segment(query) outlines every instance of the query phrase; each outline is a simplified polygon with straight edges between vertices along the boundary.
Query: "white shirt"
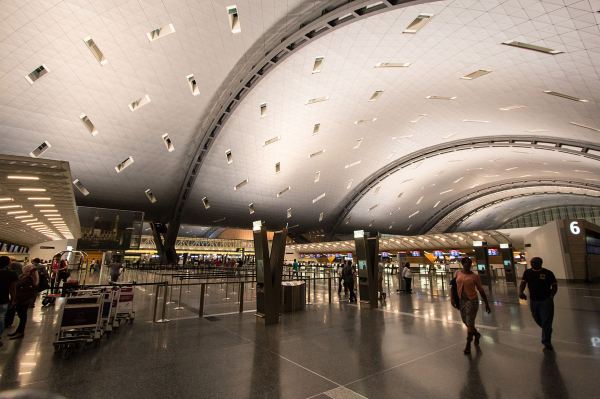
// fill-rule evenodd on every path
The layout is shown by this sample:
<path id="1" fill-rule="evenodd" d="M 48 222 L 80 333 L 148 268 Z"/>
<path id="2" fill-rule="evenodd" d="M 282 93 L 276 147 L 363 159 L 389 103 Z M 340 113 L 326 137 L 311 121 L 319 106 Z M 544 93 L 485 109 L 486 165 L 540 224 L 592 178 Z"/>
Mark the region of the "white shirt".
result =
<path id="1" fill-rule="evenodd" d="M 410 269 L 410 268 L 405 267 L 404 269 L 403 267 L 402 276 L 404 278 L 412 278 L 412 273 Z"/>

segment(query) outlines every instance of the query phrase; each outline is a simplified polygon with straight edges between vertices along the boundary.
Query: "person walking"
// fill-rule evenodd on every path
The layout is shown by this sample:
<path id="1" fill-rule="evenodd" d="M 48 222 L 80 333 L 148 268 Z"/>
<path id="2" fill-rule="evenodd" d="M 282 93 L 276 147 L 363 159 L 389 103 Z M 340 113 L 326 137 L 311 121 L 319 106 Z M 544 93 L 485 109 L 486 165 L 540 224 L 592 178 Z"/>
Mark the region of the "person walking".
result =
<path id="1" fill-rule="evenodd" d="M 299 268 L 299 264 L 297 261 L 297 259 L 294 259 L 292 266 L 293 271 L 292 276 L 292 277 L 299 278 L 299 273 L 298 275 Z"/>
<path id="2" fill-rule="evenodd" d="M 39 283 L 39 278 L 35 265 L 29 264 L 23 268 L 23 272 L 16 283 L 15 290 L 15 298 L 11 306 L 6 313 L 6 324 L 11 326 L 16 312 L 19 318 L 19 323 L 16 330 L 12 333 L 8 334 L 9 339 L 14 340 L 23 338 L 27 321 L 28 313 L 29 308 L 33 302 L 37 293 L 36 289 Z"/>
<path id="3" fill-rule="evenodd" d="M 345 266 L 345 262 L 339 264 L 337 269 L 338 283 L 338 296 L 341 295 L 342 287 L 344 288 L 344 292 L 346 296 L 347 294 L 347 288 L 345 285 L 343 277 L 343 271 Z"/>
<path id="4" fill-rule="evenodd" d="M 109 265 L 110 274 L 110 278 L 111 282 L 116 283 L 117 283 L 120 275 L 121 275 L 121 271 L 122 265 L 119 258 L 115 256 L 112 261 Z"/>
<path id="5" fill-rule="evenodd" d="M 405 291 L 410 294 L 412 294 L 412 273 L 410 267 L 410 263 L 408 262 L 407 261 L 404 265 L 402 272 L 402 277 L 404 281 Z"/>
<path id="6" fill-rule="evenodd" d="M 529 303 L 532 316 L 535 321 L 542 329 L 542 337 L 541 341 L 544 346 L 544 350 L 553 350 L 551 340 L 554 311 L 554 303 L 553 299 L 558 290 L 557 281 L 553 272 L 542 267 L 543 263 L 543 259 L 539 257 L 533 257 L 530 262 L 531 268 L 524 271 L 519 291 L 519 297 L 526 301 L 528 296 L 524 293 L 525 287 L 528 287 L 529 293 Z"/>
<path id="7" fill-rule="evenodd" d="M 6 314 L 10 303 L 15 301 L 16 293 L 16 284 L 18 277 L 14 272 L 8 269 L 8 265 L 10 264 L 10 259 L 6 256 L 1 256 L 0 259 L 0 347 L 4 346 L 1 339 L 4 328 L 4 323 Z"/>
<path id="8" fill-rule="evenodd" d="M 457 285 L 458 295 L 460 299 L 459 307 L 462 321 L 466 326 L 468 331 L 467 338 L 467 342 L 464 351 L 465 354 L 471 354 L 471 343 L 474 339 L 476 348 L 479 348 L 479 343 L 481 335 L 477 330 L 475 326 L 475 322 L 478 311 L 479 304 L 478 291 L 485 305 L 485 311 L 490 314 L 491 310 L 483 287 L 479 275 L 475 274 L 471 269 L 472 265 L 472 261 L 468 256 L 461 259 L 462 270 L 457 271 L 455 277 Z M 452 306 L 456 307 L 455 300 L 451 295 Z"/>
<path id="9" fill-rule="evenodd" d="M 379 299 L 381 300 L 385 300 L 386 298 L 386 293 L 384 292 L 383 285 L 384 267 L 383 263 L 379 263 L 378 266 L 378 285 Z"/>
<path id="10" fill-rule="evenodd" d="M 354 287 L 355 275 L 354 270 L 352 266 L 352 262 L 348 261 L 342 272 L 342 276 L 346 287 L 349 291 L 350 295 L 349 302 L 352 303 L 356 303 L 356 296 L 354 291 Z"/>

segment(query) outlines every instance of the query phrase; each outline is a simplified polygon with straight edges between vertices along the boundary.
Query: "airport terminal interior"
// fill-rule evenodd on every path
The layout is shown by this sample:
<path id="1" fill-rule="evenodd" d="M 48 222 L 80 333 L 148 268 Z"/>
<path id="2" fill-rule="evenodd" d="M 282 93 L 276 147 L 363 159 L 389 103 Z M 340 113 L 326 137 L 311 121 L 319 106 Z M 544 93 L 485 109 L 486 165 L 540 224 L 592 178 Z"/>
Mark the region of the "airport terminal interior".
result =
<path id="1" fill-rule="evenodd" d="M 0 398 L 298 398 L 302 399 L 427 398 L 600 398 L 600 35 L 600 0 L 0 0 Z"/>

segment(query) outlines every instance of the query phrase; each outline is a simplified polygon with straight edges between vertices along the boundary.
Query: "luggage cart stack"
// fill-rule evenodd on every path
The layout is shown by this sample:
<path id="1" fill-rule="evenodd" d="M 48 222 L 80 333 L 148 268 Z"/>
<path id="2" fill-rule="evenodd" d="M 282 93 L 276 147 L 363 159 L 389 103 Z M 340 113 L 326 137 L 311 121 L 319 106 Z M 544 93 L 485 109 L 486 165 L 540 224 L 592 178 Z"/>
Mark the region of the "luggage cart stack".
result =
<path id="1" fill-rule="evenodd" d="M 59 317 L 58 330 L 56 334 L 56 339 L 53 344 L 56 352 L 61 352 L 63 358 L 67 358 L 75 351 L 80 349 L 86 345 L 96 342 L 102 337 L 101 318 L 101 312 L 102 296 L 98 294 L 94 295 L 85 294 L 78 296 L 77 295 L 66 297 Z"/>

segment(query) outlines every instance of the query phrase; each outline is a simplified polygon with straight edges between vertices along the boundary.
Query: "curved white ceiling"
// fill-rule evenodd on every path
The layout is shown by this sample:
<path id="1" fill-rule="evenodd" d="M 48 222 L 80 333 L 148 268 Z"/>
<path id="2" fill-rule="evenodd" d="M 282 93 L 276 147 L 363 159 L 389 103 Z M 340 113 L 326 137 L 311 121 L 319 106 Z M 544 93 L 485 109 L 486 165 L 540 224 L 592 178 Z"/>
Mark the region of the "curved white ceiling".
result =
<path id="1" fill-rule="evenodd" d="M 335 223 L 350 185 L 356 185 L 390 162 L 426 147 L 472 137 L 491 137 L 499 135 L 551 137 L 598 144 L 600 125 L 600 45 L 599 16 L 587 1 L 568 5 L 532 0 L 502 3 L 447 1 L 412 6 L 379 14 L 351 24 L 326 35 L 294 53 L 274 69 L 243 99 L 217 138 L 205 162 L 183 218 L 191 222 L 248 226 L 252 220 L 262 219 L 274 226 L 299 224 L 302 230 Z M 416 169 L 394 174 L 389 187 L 369 194 L 353 210 L 346 230 L 366 226 L 375 218 L 374 229 L 386 229 L 391 233 L 406 233 L 410 213 L 421 210 L 411 229 L 418 230 L 432 213 L 433 205 L 460 196 L 464 191 L 439 194 L 454 187 L 453 182 L 463 176 L 461 186 L 475 191 L 479 186 L 522 179 L 518 176 L 584 181 L 598 175 L 597 161 L 565 154 L 508 148 L 470 151 L 424 162 Z M 565 53 L 554 55 L 503 45 L 509 39 L 560 50 Z M 416 16 L 425 13 L 433 15 L 432 21 L 416 34 L 401 33 Z M 411 63 L 407 68 L 374 68 L 381 62 Z M 460 78 L 482 68 L 493 72 L 469 81 Z M 581 102 L 545 94 L 549 90 L 588 100 Z M 316 57 L 325 57 L 320 73 L 312 73 Z M 388 216 L 392 203 L 402 209 L 395 220 Z M 399 182 L 413 178 L 410 187 L 399 189 Z M 306 105 L 309 99 L 325 97 L 327 101 Z M 367 210 L 379 201 L 376 218 Z M 384 91 L 376 101 L 368 101 L 376 90 Z M 455 100 L 427 99 L 426 96 L 448 96 Z M 204 196 L 211 203 L 208 210 L 201 205 Z M 261 116 L 260 106 L 267 103 L 267 114 Z M 225 153 L 230 149 L 233 161 L 228 163 Z M 252 203 L 256 212 L 251 215 L 247 206 Z M 247 183 L 235 191 L 234 187 L 247 179 Z M 314 125 L 319 123 L 319 132 L 313 135 Z M 292 188 L 278 198 L 276 193 Z M 398 191 L 407 193 L 398 201 Z M 382 201 L 367 197 L 381 195 Z M 280 140 L 266 145 L 274 137 Z"/>

